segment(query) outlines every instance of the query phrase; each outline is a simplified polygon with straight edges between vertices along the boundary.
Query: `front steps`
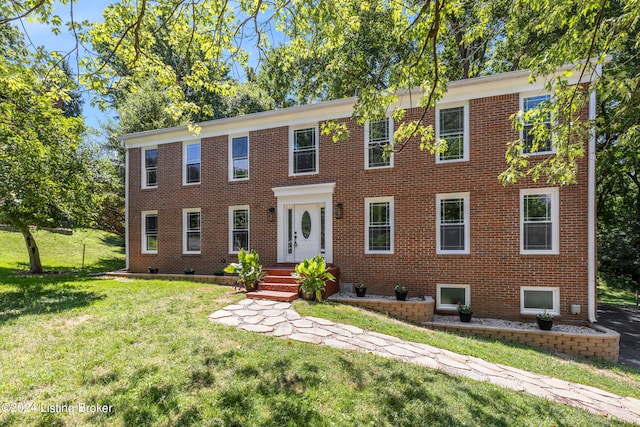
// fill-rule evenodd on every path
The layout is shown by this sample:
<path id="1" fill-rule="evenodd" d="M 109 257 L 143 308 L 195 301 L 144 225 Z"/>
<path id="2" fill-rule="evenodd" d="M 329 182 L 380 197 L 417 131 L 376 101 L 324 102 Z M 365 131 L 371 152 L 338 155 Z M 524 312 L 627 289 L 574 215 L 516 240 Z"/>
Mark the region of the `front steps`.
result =
<path id="1" fill-rule="evenodd" d="M 294 265 L 287 265 L 284 264 L 269 268 L 263 270 L 266 274 L 259 286 L 257 292 L 249 292 L 245 295 L 249 298 L 264 299 L 286 302 L 289 302 L 299 297 L 299 285 L 291 274 L 294 272 Z M 329 267 L 329 271 L 336 277 L 336 282 L 327 282 L 325 291 L 323 297 L 327 297 L 339 291 L 339 269 L 336 267 Z"/>

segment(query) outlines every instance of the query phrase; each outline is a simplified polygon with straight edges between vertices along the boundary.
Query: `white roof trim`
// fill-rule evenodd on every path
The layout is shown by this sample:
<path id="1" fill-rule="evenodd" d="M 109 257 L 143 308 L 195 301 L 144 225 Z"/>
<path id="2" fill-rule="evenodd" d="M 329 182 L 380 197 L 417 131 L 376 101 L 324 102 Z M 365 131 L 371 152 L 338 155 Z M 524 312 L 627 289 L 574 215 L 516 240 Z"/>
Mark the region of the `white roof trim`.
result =
<path id="1" fill-rule="evenodd" d="M 200 134 L 196 136 L 185 126 L 153 130 L 124 135 L 120 137 L 127 148 L 132 148 L 220 136 L 286 126 L 295 126 L 301 124 L 350 117 L 357 97 L 347 98 L 250 114 L 241 116 L 220 119 L 199 123 L 201 130 Z M 545 83 L 545 78 L 539 78 L 531 84 L 529 80 L 530 74 L 529 69 L 509 72 L 450 82 L 444 95 L 439 103 L 459 102 L 478 98 L 528 91 L 543 90 Z M 424 92 L 421 87 L 396 93 L 398 100 L 391 108 L 409 109 L 418 106 L 418 101 Z M 577 72 L 569 80 L 569 84 L 577 84 L 579 76 Z M 582 83 L 591 81 L 591 74 L 587 74 Z M 566 66 L 559 69 L 558 73 L 573 67 Z"/>

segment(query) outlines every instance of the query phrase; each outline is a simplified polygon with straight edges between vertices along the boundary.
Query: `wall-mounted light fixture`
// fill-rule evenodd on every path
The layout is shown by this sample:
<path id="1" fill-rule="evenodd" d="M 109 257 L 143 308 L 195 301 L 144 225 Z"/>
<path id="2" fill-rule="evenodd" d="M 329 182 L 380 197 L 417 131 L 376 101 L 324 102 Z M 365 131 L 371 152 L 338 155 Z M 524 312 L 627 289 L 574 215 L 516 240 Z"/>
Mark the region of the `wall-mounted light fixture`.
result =
<path id="1" fill-rule="evenodd" d="M 335 217 L 339 219 L 343 217 L 343 203 L 337 203 L 335 207 Z"/>
<path id="2" fill-rule="evenodd" d="M 267 214 L 267 218 L 269 222 L 273 222 L 275 219 L 275 209 L 276 208 L 272 207 L 268 209 Z"/>

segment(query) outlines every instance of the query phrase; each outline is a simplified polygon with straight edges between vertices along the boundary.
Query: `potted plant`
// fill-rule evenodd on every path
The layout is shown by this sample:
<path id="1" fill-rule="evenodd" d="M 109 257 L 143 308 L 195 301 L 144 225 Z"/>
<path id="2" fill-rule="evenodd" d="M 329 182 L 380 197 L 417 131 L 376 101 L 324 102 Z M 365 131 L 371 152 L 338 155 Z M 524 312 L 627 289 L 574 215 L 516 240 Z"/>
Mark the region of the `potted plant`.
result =
<path id="1" fill-rule="evenodd" d="M 188 275 L 193 275 L 195 274 L 195 270 L 191 267 L 188 267 L 184 269 L 184 273 Z"/>
<path id="2" fill-rule="evenodd" d="M 364 297 L 366 293 L 367 288 L 365 284 L 362 282 L 358 282 L 354 287 L 357 297 Z"/>
<path id="3" fill-rule="evenodd" d="M 472 310 L 471 306 L 468 305 L 458 304 L 457 309 L 461 322 L 463 322 L 467 323 L 471 321 L 473 311 Z"/>
<path id="4" fill-rule="evenodd" d="M 257 291 L 259 283 L 264 276 L 258 254 L 253 249 L 250 253 L 241 248 L 238 254 L 238 262 L 229 264 L 224 270 L 224 272 L 232 274 L 237 274 L 239 283 L 248 291 Z"/>
<path id="5" fill-rule="evenodd" d="M 316 299 L 321 302 L 322 300 L 322 292 L 325 288 L 325 281 L 335 281 L 335 277 L 327 270 L 325 261 L 323 257 L 318 255 L 310 259 L 306 259 L 297 265 L 296 266 L 293 275 L 301 286 L 301 290 L 306 298 Z"/>
<path id="6" fill-rule="evenodd" d="M 407 297 L 408 292 L 407 288 L 399 284 L 394 288 L 394 289 L 396 297 L 397 300 L 401 301 L 405 301 Z"/>
<path id="7" fill-rule="evenodd" d="M 553 325 L 554 316 L 546 311 L 542 313 L 537 314 L 536 319 L 538 326 L 541 330 L 551 330 L 551 329 Z"/>
<path id="8" fill-rule="evenodd" d="M 158 268 L 153 266 L 149 266 L 148 269 L 148 273 L 151 274 L 157 274 L 159 270 Z"/>

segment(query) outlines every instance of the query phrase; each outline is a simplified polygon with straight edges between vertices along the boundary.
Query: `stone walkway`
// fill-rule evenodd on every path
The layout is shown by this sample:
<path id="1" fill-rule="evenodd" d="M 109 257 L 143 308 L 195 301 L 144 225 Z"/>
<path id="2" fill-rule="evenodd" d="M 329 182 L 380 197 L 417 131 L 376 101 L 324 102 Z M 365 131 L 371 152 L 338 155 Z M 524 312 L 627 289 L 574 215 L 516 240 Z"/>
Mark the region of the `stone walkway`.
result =
<path id="1" fill-rule="evenodd" d="M 314 317 L 301 317 L 292 307 L 291 303 L 246 299 L 226 307 L 208 316 L 212 321 L 245 330 L 283 338 L 342 349 L 363 351 L 424 366 L 428 368 L 481 381 L 485 381 L 502 387 L 524 392 L 556 402 L 566 404 L 585 409 L 595 414 L 611 416 L 640 425 L 640 400 L 616 395 L 596 388 L 569 382 L 455 353 L 428 345 L 405 341 L 398 338 Z"/>

